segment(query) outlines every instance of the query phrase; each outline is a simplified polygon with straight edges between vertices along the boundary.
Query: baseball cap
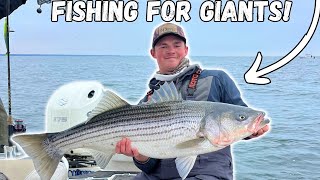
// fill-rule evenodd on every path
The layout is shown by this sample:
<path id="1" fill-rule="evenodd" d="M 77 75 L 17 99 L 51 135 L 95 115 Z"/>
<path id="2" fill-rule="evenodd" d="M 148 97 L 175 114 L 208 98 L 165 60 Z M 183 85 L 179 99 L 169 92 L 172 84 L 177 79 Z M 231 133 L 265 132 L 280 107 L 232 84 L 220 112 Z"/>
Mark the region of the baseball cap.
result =
<path id="1" fill-rule="evenodd" d="M 161 25 L 154 30 L 153 40 L 152 43 L 152 47 L 155 47 L 156 43 L 162 38 L 165 36 L 169 35 L 173 35 L 176 36 L 181 39 L 186 43 L 186 38 L 183 29 L 179 26 L 175 24 L 171 23 L 165 23 Z"/>

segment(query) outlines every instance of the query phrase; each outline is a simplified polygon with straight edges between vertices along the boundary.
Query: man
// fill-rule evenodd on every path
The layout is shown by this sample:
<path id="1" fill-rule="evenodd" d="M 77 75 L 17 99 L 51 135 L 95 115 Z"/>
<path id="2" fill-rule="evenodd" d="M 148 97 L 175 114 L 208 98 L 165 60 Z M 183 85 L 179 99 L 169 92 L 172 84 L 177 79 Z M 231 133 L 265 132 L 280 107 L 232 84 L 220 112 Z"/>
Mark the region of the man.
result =
<path id="1" fill-rule="evenodd" d="M 150 52 L 153 58 L 156 59 L 159 69 L 151 80 L 149 86 L 151 90 L 148 94 L 142 101 L 147 101 L 151 95 L 153 89 L 158 89 L 162 81 L 173 81 L 182 95 L 183 99 L 200 101 L 209 101 L 220 102 L 244 106 L 246 105 L 241 98 L 240 92 L 233 81 L 224 71 L 218 70 L 201 70 L 198 65 L 190 65 L 190 61 L 186 57 L 188 53 L 188 48 L 183 30 L 180 26 L 170 23 L 165 23 L 154 30 L 152 48 Z M 174 159 L 168 159 L 162 160 L 150 158 L 139 154 L 136 148 L 131 148 L 131 143 L 129 139 L 124 138 L 116 145 L 116 152 L 122 154 L 133 157 L 135 165 L 143 171 L 134 178 L 137 179 L 146 179 L 150 180 L 157 179 L 181 179 L 176 168 Z M 230 146 L 212 153 L 204 154 L 198 156 L 193 168 L 186 179 L 204 179 L 208 180 L 213 179 L 233 179 L 233 171 L 232 158 Z M 248 138 L 258 137 L 268 131 L 269 126 L 266 126 Z"/>
<path id="2" fill-rule="evenodd" d="M 20 6 L 23 4 L 25 4 L 27 0 L 0 0 L 0 19 L 1 19 L 6 16 L 10 14 Z M 7 9 L 7 2 L 11 3 L 9 5 L 9 12 Z"/>

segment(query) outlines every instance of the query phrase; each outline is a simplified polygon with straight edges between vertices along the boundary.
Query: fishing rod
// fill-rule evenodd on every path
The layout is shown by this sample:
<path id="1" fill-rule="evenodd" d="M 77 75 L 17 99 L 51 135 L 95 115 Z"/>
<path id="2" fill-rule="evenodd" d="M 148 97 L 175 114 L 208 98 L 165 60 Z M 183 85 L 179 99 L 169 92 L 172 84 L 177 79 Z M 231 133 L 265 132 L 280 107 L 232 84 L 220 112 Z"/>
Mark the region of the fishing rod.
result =
<path id="1" fill-rule="evenodd" d="M 9 39 L 10 39 L 9 35 L 10 30 L 9 25 L 9 15 L 6 16 L 6 17 L 5 33 L 5 39 L 7 51 L 6 55 L 7 55 L 8 74 L 8 106 L 9 104 L 8 111 L 10 117 L 12 113 L 11 112 L 11 81 L 10 64 L 10 43 Z M 10 4 L 9 0 L 7 0 L 7 12 L 11 11 L 10 10 Z"/>
<path id="2" fill-rule="evenodd" d="M 10 0 L 6 0 L 7 2 L 7 7 L 6 9 L 8 13 L 7 14 L 5 22 L 4 30 L 4 34 L 7 51 L 6 56 L 7 54 L 7 59 L 8 83 L 8 116 L 7 120 L 9 135 L 9 145 L 13 145 L 12 144 L 10 141 L 10 137 L 13 133 L 14 126 L 13 125 L 12 110 L 11 91 L 11 78 L 10 59 L 10 33 L 9 20 L 10 4 Z"/>

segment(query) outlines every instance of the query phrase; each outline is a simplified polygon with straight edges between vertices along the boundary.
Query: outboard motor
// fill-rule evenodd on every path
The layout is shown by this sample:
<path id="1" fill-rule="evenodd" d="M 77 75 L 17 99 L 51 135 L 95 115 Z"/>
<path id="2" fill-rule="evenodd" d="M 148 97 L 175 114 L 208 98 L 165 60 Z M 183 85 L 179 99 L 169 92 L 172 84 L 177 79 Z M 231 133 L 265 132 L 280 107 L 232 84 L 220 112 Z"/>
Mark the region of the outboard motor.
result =
<path id="1" fill-rule="evenodd" d="M 55 132 L 64 130 L 86 121 L 91 111 L 95 108 L 102 98 L 104 94 L 104 86 L 100 83 L 96 81 L 78 81 L 69 83 L 58 88 L 50 97 L 46 107 L 46 132 Z"/>

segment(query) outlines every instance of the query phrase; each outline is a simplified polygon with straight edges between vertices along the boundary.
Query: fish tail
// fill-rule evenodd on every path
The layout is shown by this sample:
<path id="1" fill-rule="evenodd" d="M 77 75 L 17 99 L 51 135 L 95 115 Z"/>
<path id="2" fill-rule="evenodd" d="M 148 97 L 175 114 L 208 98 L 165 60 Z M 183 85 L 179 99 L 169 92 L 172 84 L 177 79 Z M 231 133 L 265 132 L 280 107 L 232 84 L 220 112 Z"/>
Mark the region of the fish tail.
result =
<path id="1" fill-rule="evenodd" d="M 18 143 L 25 152 L 32 158 L 35 168 L 41 179 L 50 179 L 54 173 L 57 167 L 59 162 L 62 158 L 63 154 L 57 152 L 56 148 L 51 148 L 47 147 L 53 145 L 48 145 L 48 143 L 46 143 L 47 137 L 48 139 L 48 134 L 44 133 L 44 134 L 22 135 L 18 135 L 11 138 Z"/>

